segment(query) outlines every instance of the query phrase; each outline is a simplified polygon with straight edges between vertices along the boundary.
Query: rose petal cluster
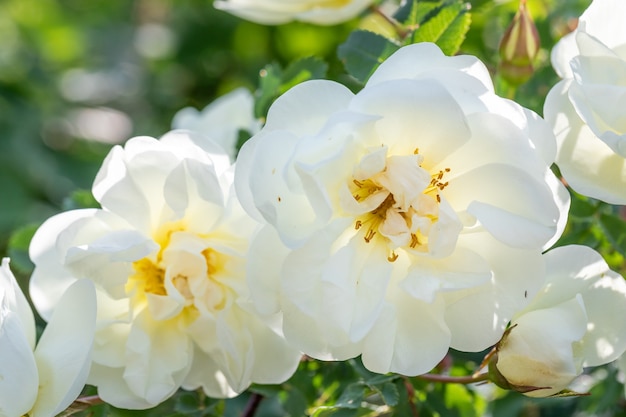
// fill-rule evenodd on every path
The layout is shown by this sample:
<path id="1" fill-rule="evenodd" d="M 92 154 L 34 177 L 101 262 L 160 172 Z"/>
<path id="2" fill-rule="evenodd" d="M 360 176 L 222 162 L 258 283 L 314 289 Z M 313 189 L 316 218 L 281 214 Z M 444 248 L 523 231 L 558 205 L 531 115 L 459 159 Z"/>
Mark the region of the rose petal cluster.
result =
<path id="1" fill-rule="evenodd" d="M 179 388 L 202 390 L 212 397 L 231 397 L 243 391 L 252 383 L 280 383 L 293 374 L 301 354 L 288 345 L 282 336 L 251 312 L 245 274 L 249 242 L 258 226 L 240 207 L 232 189 L 233 169 L 228 157 L 219 146 L 191 132 L 173 131 L 161 138 L 138 137 L 112 149 L 97 175 L 91 191 L 103 208 L 68 211 L 50 218 L 39 228 L 31 243 L 30 254 L 36 266 L 31 279 L 31 297 L 40 314 L 46 319 L 67 287 L 76 281 L 89 280 L 96 285 L 98 309 L 92 368 L 87 382 L 98 387 L 98 394 L 106 402 L 121 408 L 138 409 L 153 407 L 168 398 Z"/>
<path id="2" fill-rule="evenodd" d="M 26 415 L 33 417 L 53 417 L 65 410 L 79 395 L 85 384 L 91 363 L 91 355 L 95 329 L 96 315 L 96 298 L 93 285 L 85 281 L 75 283 L 69 287 L 51 316 L 48 324 L 37 344 L 34 316 L 23 293 L 9 267 L 9 258 L 3 258 L 0 269 L 0 417 L 20 417 Z"/>
<path id="3" fill-rule="evenodd" d="M 583 367 L 596 366 L 608 363 L 620 357 L 626 349 L 626 307 L 626 282 L 623 277 L 610 269 L 599 253 L 585 246 L 572 245 L 554 249 L 546 253 L 546 282 L 526 308 L 516 314 L 511 321 L 511 327 L 497 347 L 497 354 L 492 365 L 504 379 L 505 387 L 523 392 L 528 396 L 543 397 L 554 395 L 567 388 L 574 379 L 582 373 Z"/>
<path id="4" fill-rule="evenodd" d="M 552 126 L 557 138 L 559 148 L 556 161 L 564 177 L 575 191 L 614 204 L 626 204 L 626 114 L 623 110 L 626 99 L 626 33 L 623 29 L 623 17 L 626 13 L 626 3 L 620 0 L 594 0 L 580 18 L 577 29 L 560 40 L 551 52 L 552 65 L 562 80 L 551 89 L 546 99 L 544 110 L 545 118 Z"/>
<path id="5" fill-rule="evenodd" d="M 223 10 L 241 18 L 257 23 L 269 25 L 274 25 L 286 23 L 296 20 L 321 25 L 334 25 L 351 19 L 363 12 L 374 0 L 291 0 L 287 1 L 281 0 L 216 0 L 214 4 L 215 8 Z"/>
<path id="6" fill-rule="evenodd" d="M 404 47 L 386 60 L 357 94 L 332 81 L 310 81 L 296 86 L 279 98 L 270 108 L 265 127 L 241 148 L 235 182 L 243 207 L 253 216 L 268 223 L 252 244 L 248 278 L 257 310 L 266 316 L 282 312 L 284 335 L 306 354 L 319 359 L 342 360 L 360 355 L 366 367 L 375 372 L 415 375 L 430 371 L 451 348 L 477 352 L 497 342 L 513 314 L 523 308 L 542 283 L 543 269 L 542 248 L 550 246 L 562 231 L 570 198 L 549 169 L 556 148 L 554 136 L 543 120 L 529 110 L 495 95 L 488 71 L 477 58 L 469 56 L 446 57 L 435 44 L 424 43 Z"/>
<path id="7" fill-rule="evenodd" d="M 172 128 L 190 130 L 202 134 L 221 146 L 234 163 L 236 158 L 239 135 L 240 130 L 247 131 L 250 135 L 254 135 L 260 130 L 261 124 L 259 120 L 254 117 L 254 100 L 250 91 L 242 87 L 234 90 L 218 98 L 200 111 L 192 107 L 186 107 L 177 112 L 172 121 Z"/>

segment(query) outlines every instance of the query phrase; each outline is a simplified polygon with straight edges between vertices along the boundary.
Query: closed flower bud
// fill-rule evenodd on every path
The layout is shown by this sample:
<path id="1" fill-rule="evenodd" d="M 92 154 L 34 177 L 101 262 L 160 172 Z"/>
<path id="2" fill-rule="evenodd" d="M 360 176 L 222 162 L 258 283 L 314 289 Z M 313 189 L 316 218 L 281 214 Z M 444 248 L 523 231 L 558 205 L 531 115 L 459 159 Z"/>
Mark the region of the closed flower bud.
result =
<path id="1" fill-rule="evenodd" d="M 540 40 L 538 32 L 534 22 L 526 6 L 526 0 L 521 0 L 519 8 L 511 23 L 507 29 L 500 43 L 499 48 L 500 62 L 499 71 L 502 77 L 508 82 L 515 85 L 521 84 L 527 81 L 532 75 L 534 71 L 533 63 L 540 48 Z"/>
<path id="2" fill-rule="evenodd" d="M 620 275 L 610 270 L 599 254 L 588 247 L 572 245 L 553 249 L 544 255 L 546 262 L 546 280 L 544 286 L 535 296 L 527 307 L 514 316 L 509 327 L 498 344 L 489 364 L 489 379 L 501 388 L 517 391 L 533 397 L 563 396 L 580 395 L 566 389 L 582 372 L 584 367 L 597 366 L 610 362 L 620 356 L 626 347 L 626 343 L 621 336 L 626 328 L 621 318 L 626 312 L 626 284 Z"/>

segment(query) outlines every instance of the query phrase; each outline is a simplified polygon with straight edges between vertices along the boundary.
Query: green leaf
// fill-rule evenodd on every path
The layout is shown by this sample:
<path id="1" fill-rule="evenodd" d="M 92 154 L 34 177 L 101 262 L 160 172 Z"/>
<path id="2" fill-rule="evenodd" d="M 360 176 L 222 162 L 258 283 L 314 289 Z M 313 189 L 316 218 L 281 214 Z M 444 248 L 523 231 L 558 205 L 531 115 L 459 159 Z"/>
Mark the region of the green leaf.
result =
<path id="1" fill-rule="evenodd" d="M 383 383 L 391 382 L 399 378 L 400 378 L 400 376 L 396 374 L 392 374 L 380 375 L 378 374 L 370 378 L 366 378 L 366 383 L 371 386 L 385 384 Z"/>
<path id="2" fill-rule="evenodd" d="M 397 405 L 399 400 L 399 393 L 396 385 L 391 382 L 386 382 L 388 383 L 383 384 L 379 391 L 384 401 L 388 406 L 392 407 Z"/>
<path id="3" fill-rule="evenodd" d="M 442 2 L 441 0 L 433 0 L 429 1 L 417 0 L 411 0 L 413 1 L 408 1 L 394 14 L 394 18 L 408 29 L 412 28 L 416 28 L 431 17 L 433 16 L 433 11 L 436 11 L 441 8 Z"/>
<path id="4" fill-rule="evenodd" d="M 619 253 L 626 256 L 626 222 L 622 219 L 613 214 L 606 214 L 602 213 L 599 218 L 600 224 L 608 240 Z"/>
<path id="5" fill-rule="evenodd" d="M 281 94 L 296 85 L 305 81 L 315 79 L 321 79 L 325 77 L 328 69 L 328 64 L 324 61 L 317 57 L 306 57 L 293 62 L 288 66 L 284 72 L 280 89 Z"/>
<path id="6" fill-rule="evenodd" d="M 472 394 L 465 385 L 457 384 L 448 384 L 445 388 L 445 404 L 448 409 L 457 409 L 461 417 L 476 417 L 484 415 L 486 408 L 486 403 L 482 397 Z"/>
<path id="7" fill-rule="evenodd" d="M 200 404 L 197 397 L 194 393 L 181 393 L 176 400 L 174 411 L 185 414 L 197 412 L 200 408 Z"/>
<path id="8" fill-rule="evenodd" d="M 259 74 L 259 88 L 255 94 L 255 117 L 265 117 L 271 104 L 279 94 L 280 86 L 282 82 L 282 68 L 277 64 L 269 64 L 262 69 Z"/>
<path id="9" fill-rule="evenodd" d="M 23 226 L 13 232 L 10 237 L 8 243 L 8 254 L 11 259 L 11 268 L 22 273 L 30 273 L 33 269 L 34 266 L 31 261 L 28 253 L 30 242 L 32 238 L 39 226 L 38 224 L 28 224 L 30 225 Z"/>
<path id="10" fill-rule="evenodd" d="M 417 28 L 409 38 L 409 43 L 428 42 L 436 43 L 446 55 L 454 55 L 459 49 L 464 40 L 471 23 L 471 16 L 469 12 L 469 4 L 462 1 L 447 1 L 442 3 L 439 7 L 433 9 L 424 14 L 425 21 Z"/>
<path id="11" fill-rule="evenodd" d="M 329 406 L 322 406 L 317 408 L 316 408 L 311 415 L 311 417 L 328 417 L 330 416 L 338 410 L 338 408 Z"/>
<path id="12" fill-rule="evenodd" d="M 595 201 L 579 194 L 571 192 L 571 204 L 569 214 L 570 217 L 583 220 L 589 220 L 595 214 L 598 209 L 597 201 Z"/>
<path id="13" fill-rule="evenodd" d="M 366 388 L 364 384 L 360 382 L 355 382 L 357 383 L 350 384 L 343 392 L 334 407 L 345 408 L 349 408 L 354 409 L 359 408 L 364 399 L 365 393 Z"/>
<path id="14" fill-rule="evenodd" d="M 364 84 L 371 75 L 383 61 L 399 49 L 400 46 L 388 39 L 372 32 L 362 30 L 358 30 L 351 33 L 347 40 L 338 49 L 338 55 L 349 74 L 359 81 Z"/>
<path id="15" fill-rule="evenodd" d="M 315 57 L 306 57 L 290 63 L 284 71 L 279 64 L 270 64 L 260 71 L 260 75 L 259 88 L 256 93 L 255 108 L 255 117 L 265 117 L 269 108 L 274 100 L 279 96 L 294 86 L 308 80 L 325 78 L 328 68 L 328 64 L 319 58 Z"/>
<path id="16" fill-rule="evenodd" d="M 90 190 L 79 189 L 72 192 L 70 196 L 64 199 L 62 206 L 63 210 L 66 211 L 78 209 L 93 208 L 101 208 L 100 204 L 96 200 Z"/>

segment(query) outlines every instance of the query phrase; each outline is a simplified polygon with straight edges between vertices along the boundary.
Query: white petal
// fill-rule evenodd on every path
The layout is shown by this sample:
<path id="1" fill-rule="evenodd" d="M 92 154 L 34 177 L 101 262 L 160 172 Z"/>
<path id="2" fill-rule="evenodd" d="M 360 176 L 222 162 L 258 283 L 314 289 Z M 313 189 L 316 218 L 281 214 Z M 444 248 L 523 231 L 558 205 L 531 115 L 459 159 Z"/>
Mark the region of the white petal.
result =
<path id="1" fill-rule="evenodd" d="M 283 245 L 274 228 L 268 225 L 264 227 L 254 238 L 251 244 L 247 264 L 247 281 L 250 288 L 250 293 L 256 309 L 261 315 L 270 315 L 279 312 L 280 308 L 279 302 L 280 280 L 280 275 L 283 263 L 289 252 L 286 246 Z"/>
<path id="2" fill-rule="evenodd" d="M 252 167 L 254 173 L 249 182 L 255 205 L 259 211 L 268 222 L 276 227 L 285 243 L 290 246 L 299 244 L 304 237 L 309 235 L 316 226 L 316 214 L 303 193 L 290 163 L 297 138 L 283 131 L 279 131 L 262 137 L 263 141 L 256 150 L 255 160 Z"/>
<path id="3" fill-rule="evenodd" d="M 194 348 L 194 361 L 192 366 L 182 385 L 185 390 L 193 390 L 202 388 L 205 393 L 212 398 L 231 398 L 236 396 L 240 393 L 234 391 L 230 386 L 223 373 L 221 372 L 220 367 L 212 357 L 204 352 L 196 346 Z"/>
<path id="4" fill-rule="evenodd" d="M 239 393 L 247 389 L 251 382 L 252 371 L 254 363 L 253 340 L 249 329 L 246 324 L 247 314 L 243 311 L 237 308 L 230 309 L 221 311 L 216 320 L 216 336 L 219 341 L 219 345 L 216 350 L 211 351 L 211 356 L 219 365 L 220 369 L 229 385 L 234 391 Z"/>
<path id="5" fill-rule="evenodd" d="M 377 84 L 361 91 L 354 99 L 350 108 L 357 111 L 383 117 L 375 123 L 380 142 L 387 146 L 389 155 L 411 155 L 417 149 L 424 157 L 424 164 L 429 167 L 436 164 L 470 139 L 470 133 L 463 112 L 456 101 L 444 87 L 434 80 L 392 80 L 384 83 Z"/>
<path id="6" fill-rule="evenodd" d="M 141 181 L 134 181 L 128 165 L 126 151 L 130 154 L 132 150 L 140 155 L 139 159 L 135 163 L 146 167 L 153 165 L 154 167 L 148 175 L 152 178 L 150 182 L 154 183 L 153 189 L 160 188 L 158 183 L 169 169 L 167 164 L 162 161 L 158 161 L 154 152 L 146 152 L 155 146 L 156 140 L 152 138 L 140 137 L 129 140 L 126 149 L 116 146 L 108 154 L 95 178 L 92 190 L 94 197 L 101 203 L 102 207 L 119 214 L 143 230 L 150 230 L 150 226 L 155 213 L 151 212 L 151 204 L 145 194 Z M 152 161 L 139 162 L 140 159 L 147 159 L 139 152 L 144 149 L 147 155 L 151 155 Z M 130 200 L 128 196 L 134 196 Z"/>
<path id="7" fill-rule="evenodd" d="M 626 283 L 620 274 L 609 271 L 606 275 L 595 282 L 593 286 L 587 292 L 582 294 L 588 317 L 588 323 L 587 332 L 583 339 L 583 348 L 584 366 L 596 366 L 608 363 L 622 355 L 626 349 L 626 324 L 623 319 L 626 315 Z"/>
<path id="8" fill-rule="evenodd" d="M 626 11 L 624 2 L 619 0 L 595 0 L 589 7 L 580 17 L 583 26 L 582 30 L 593 35 L 609 47 L 614 48 L 626 45 L 626 35 L 623 30 L 621 17 Z"/>
<path id="9" fill-rule="evenodd" d="M 327 120 L 333 113 L 346 109 L 350 101 L 353 97 L 353 93 L 346 87 L 338 83 L 325 80 L 313 80 L 298 84 L 279 97 L 272 105 L 268 112 L 267 119 L 263 131 L 284 130 L 295 132 L 302 136 L 315 134 L 326 124 Z M 307 100 L 301 100 L 304 96 Z"/>
<path id="10" fill-rule="evenodd" d="M 411 296 L 426 302 L 433 302 L 439 290 L 449 291 L 454 290 L 475 287 L 488 282 L 491 277 L 490 265 L 479 255 L 473 251 L 465 248 L 458 248 L 450 256 L 440 259 L 430 259 L 426 257 L 417 257 L 410 268 L 406 277 L 399 285 Z"/>
<path id="11" fill-rule="evenodd" d="M 254 363 L 251 364 L 252 368 L 251 380 L 255 383 L 266 384 L 276 384 L 283 383 L 293 375 L 297 368 L 301 358 L 302 354 L 290 344 L 281 336 L 277 334 L 264 324 L 257 318 L 250 314 L 245 322 L 252 336 L 254 355 Z"/>
<path id="12" fill-rule="evenodd" d="M 396 291 L 393 295 L 390 304 L 386 304 L 383 314 L 365 340 L 362 357 L 364 365 L 370 370 L 380 373 L 394 372 L 409 376 L 419 375 L 429 371 L 435 367 L 447 353 L 450 341 L 450 335 L 443 319 L 443 304 L 440 299 L 432 303 L 428 303 L 412 298 L 400 291 Z"/>
<path id="13" fill-rule="evenodd" d="M 130 409 L 134 410 L 151 408 L 157 405 L 162 401 L 151 403 L 144 399 L 134 394 L 123 378 L 124 368 L 110 367 L 100 365 L 93 362 L 87 383 L 98 387 L 98 395 L 104 402 L 119 408 Z"/>
<path id="14" fill-rule="evenodd" d="M 452 333 L 452 348 L 463 351 L 481 351 L 496 343 L 500 338 L 506 326 L 513 316 L 527 305 L 532 297 L 536 294 L 544 283 L 545 269 L 544 261 L 539 250 L 524 250 L 507 247 L 489 235 L 481 233 L 462 235 L 459 240 L 459 246 L 469 248 L 484 259 L 492 270 L 493 276 L 490 282 L 477 287 L 442 293 L 446 301 L 446 322 Z"/>
<path id="15" fill-rule="evenodd" d="M 324 1 L 316 0 L 299 0 L 290 2 L 266 0 L 261 2 L 245 0 L 219 0 L 214 3 L 215 8 L 227 11 L 239 17 L 261 24 L 272 25 L 286 23 L 293 20 L 299 20 L 321 25 L 330 25 L 340 23 L 353 18 L 371 4 L 371 0 L 353 0 L 343 4 L 328 4 Z"/>
<path id="16" fill-rule="evenodd" d="M 467 206 L 467 212 L 475 216 L 487 230 L 503 242 L 514 247 L 527 248 L 542 247 L 556 232 L 561 213 L 554 203 L 554 197 L 551 190 L 543 180 L 536 179 L 527 172 L 513 166 L 500 164 L 488 164 L 453 179 L 445 190 L 445 197 L 458 212 Z M 478 187 L 477 184 L 486 184 Z"/>
<path id="17" fill-rule="evenodd" d="M 525 113 L 528 125 L 528 136 L 532 144 L 532 148 L 540 154 L 547 166 L 550 166 L 555 160 L 557 149 L 556 139 L 552 131 L 552 127 L 542 118 L 536 113 L 528 109 L 524 108 L 524 113 Z"/>
<path id="18" fill-rule="evenodd" d="M 586 246 L 570 245 L 551 250 L 544 255 L 547 263 L 547 284 L 525 310 L 544 309 L 581 294 L 588 317 L 587 332 L 583 340 L 583 357 L 587 366 L 595 366 L 612 361 L 626 349 L 626 340 L 623 336 L 626 332 L 626 325 L 621 318 L 626 312 L 626 283 L 621 276 L 610 270 L 608 266 L 599 253 Z"/>
<path id="19" fill-rule="evenodd" d="M 489 164 L 504 164 L 520 168 L 530 174 L 542 179 L 545 168 L 552 164 L 552 160 L 547 161 L 540 156 L 546 157 L 549 155 L 538 155 L 530 136 L 531 132 L 534 136 L 533 140 L 539 142 L 546 142 L 546 147 L 556 147 L 555 138 L 551 131 L 545 131 L 537 121 L 531 123 L 533 127 L 527 135 L 509 120 L 499 114 L 487 113 L 475 113 L 466 118 L 473 137 L 454 153 L 449 155 L 439 164 L 434 167 L 432 171 L 443 170 L 448 167 L 450 171 L 444 178 L 452 183 L 456 177 L 476 168 Z M 487 184 L 482 188 L 489 188 Z"/>
<path id="20" fill-rule="evenodd" d="M 562 81 L 553 87 L 548 94 L 544 107 L 544 111 L 547 121 L 552 124 L 559 146 L 556 162 L 569 185 L 576 191 L 585 195 L 600 199 L 611 204 L 624 204 L 626 200 L 626 163 L 624 158 L 614 152 L 603 142 L 596 137 L 589 127 L 585 125 L 576 112 L 568 99 L 567 94 L 570 82 Z"/>
<path id="21" fill-rule="evenodd" d="M 97 210 L 92 217 L 80 219 L 65 228 L 59 235 L 57 244 L 65 267 L 76 277 L 86 277 L 94 281 L 116 298 L 123 298 L 126 294 L 125 285 L 133 270 L 131 263 L 157 251 L 158 245 L 150 238 L 132 229 L 114 214 L 103 210 Z"/>
<path id="22" fill-rule="evenodd" d="M 126 354 L 126 366 L 123 377 L 133 394 L 143 399 L 148 403 L 156 405 L 171 396 L 181 384 L 189 370 L 192 362 L 192 352 L 190 340 L 178 327 L 177 322 L 155 322 L 149 317 L 149 313 L 145 310 L 135 318 L 128 338 Z M 108 383 L 116 383 L 114 380 Z"/>
<path id="23" fill-rule="evenodd" d="M 576 32 L 572 32 L 562 37 L 553 48 L 551 52 L 551 63 L 558 75 L 562 78 L 571 78 L 573 75 L 570 65 L 570 60 L 579 54 L 578 47 L 576 43 Z"/>
<path id="24" fill-rule="evenodd" d="M 231 160 L 235 161 L 236 151 L 236 145 L 239 130 L 244 129 L 253 134 L 257 133 L 260 128 L 259 123 L 254 118 L 254 101 L 251 93 L 246 88 L 238 88 L 218 98 L 199 112 L 192 108 L 185 108 L 176 113 L 172 121 L 172 128 L 177 129 L 187 129 L 199 132 L 209 137 L 226 150 Z"/>
<path id="25" fill-rule="evenodd" d="M 96 299 L 94 286 L 90 281 L 80 280 L 70 286 L 62 297 L 38 343 L 35 353 L 40 378 L 38 398 L 31 412 L 33 417 L 55 415 L 66 409 L 77 397 L 85 385 L 91 364 L 91 356 L 96 320 Z"/>
<path id="26" fill-rule="evenodd" d="M 305 12 L 300 13 L 297 15 L 297 19 L 302 21 L 320 25 L 331 25 L 343 22 L 356 16 L 364 10 L 372 3 L 372 0 L 352 0 L 348 2 L 339 2 L 343 7 L 331 7 L 325 8 L 319 7 L 313 8 Z"/>
<path id="27" fill-rule="evenodd" d="M 168 152 L 172 155 L 176 155 L 179 160 L 192 160 L 203 164 L 212 166 L 219 177 L 221 175 L 230 168 L 231 164 L 230 160 L 223 147 L 206 136 L 194 131 L 174 130 L 168 132 L 159 139 L 159 144 Z"/>
<path id="28" fill-rule="evenodd" d="M 25 415 L 31 408 L 37 397 L 39 380 L 37 368 L 31 347 L 23 330 L 23 324 L 17 313 L 9 309 L 7 295 L 3 290 L 0 294 L 0 356 L 3 360 L 0 360 L 0 415 L 10 417 L 19 417 Z M 5 277 L 0 275 L 0 280 L 5 281 Z"/>
<path id="29" fill-rule="evenodd" d="M 0 296 L 4 295 L 4 302 L 6 302 L 8 310 L 17 314 L 22 324 L 22 331 L 30 346 L 31 351 L 35 349 L 36 333 L 34 315 L 27 300 L 9 266 L 9 258 L 3 258 L 0 268 Z"/>
<path id="30" fill-rule="evenodd" d="M 195 219 L 200 215 L 204 215 L 203 223 L 205 223 L 204 227 L 196 232 L 205 232 L 211 229 L 221 213 L 220 209 L 225 205 L 224 196 L 214 169 L 209 165 L 194 160 L 186 159 L 181 162 L 166 178 L 163 191 L 165 201 L 174 212 L 177 218 L 184 218 L 187 213 L 190 219 Z"/>
<path id="31" fill-rule="evenodd" d="M 457 74 L 461 72 L 469 74 L 481 83 L 486 91 L 493 91 L 491 79 L 488 71 L 482 62 L 475 57 L 467 55 L 462 55 L 451 57 L 445 56 L 435 44 L 429 43 L 418 43 L 400 49 L 382 63 L 367 83 L 368 87 L 385 81 L 397 79 L 410 79 L 431 77 L 436 79 L 438 74 L 446 70 L 454 70 Z"/>
<path id="32" fill-rule="evenodd" d="M 50 218 L 43 223 L 32 238 L 28 254 L 36 266 L 30 279 L 29 290 L 31 298 L 39 314 L 46 320 L 50 319 L 52 311 L 67 288 L 76 280 L 69 271 L 62 264 L 63 255 L 56 247 L 59 234 L 69 226 L 80 219 L 92 217 L 95 213 L 96 209 L 88 209 L 84 210 L 73 210 L 56 215 Z"/>

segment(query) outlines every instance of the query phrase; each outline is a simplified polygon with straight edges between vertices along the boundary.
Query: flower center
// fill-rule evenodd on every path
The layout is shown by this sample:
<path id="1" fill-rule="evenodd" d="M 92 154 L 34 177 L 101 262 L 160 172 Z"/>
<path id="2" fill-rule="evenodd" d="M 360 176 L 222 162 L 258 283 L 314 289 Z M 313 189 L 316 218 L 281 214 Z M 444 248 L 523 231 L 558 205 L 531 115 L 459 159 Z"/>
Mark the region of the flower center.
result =
<path id="1" fill-rule="evenodd" d="M 355 171 L 349 187 L 352 196 L 361 208 L 360 213 L 356 218 L 354 226 L 366 243 L 379 239 L 390 247 L 389 262 L 395 261 L 398 256 L 395 250 L 401 248 L 422 252 L 429 252 L 429 237 L 433 224 L 439 221 L 440 215 L 441 193 L 449 184 L 444 178 L 451 168 L 446 168 L 431 174 L 421 166 L 424 159 L 416 148 L 413 155 L 387 156 L 385 146 L 365 156 Z M 384 151 L 384 159 L 379 157 Z"/>
<path id="2" fill-rule="evenodd" d="M 226 300 L 229 289 L 215 277 L 223 269 L 227 261 L 225 255 L 205 246 L 206 244 L 200 237 L 188 232 L 179 224 L 170 224 L 161 227 L 155 235 L 155 241 L 160 244 L 159 252 L 132 263 L 134 273 L 128 277 L 125 288 L 134 306 L 140 308 L 147 306 L 160 317 L 173 317 L 185 309 L 194 314 L 199 307 L 203 310 L 222 310 L 226 305 Z M 148 295 L 171 298 L 177 303 L 160 303 Z M 172 309 L 167 312 L 162 311 L 164 307 Z"/>

